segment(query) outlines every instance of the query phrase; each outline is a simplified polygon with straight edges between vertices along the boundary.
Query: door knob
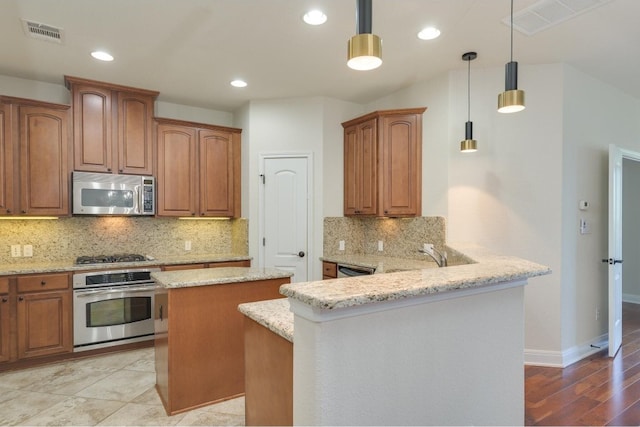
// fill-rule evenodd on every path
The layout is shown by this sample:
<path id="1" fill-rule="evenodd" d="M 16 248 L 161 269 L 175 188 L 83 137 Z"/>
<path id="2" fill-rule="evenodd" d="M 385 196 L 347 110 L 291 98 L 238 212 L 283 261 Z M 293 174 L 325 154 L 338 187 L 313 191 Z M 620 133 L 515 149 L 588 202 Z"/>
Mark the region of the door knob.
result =
<path id="1" fill-rule="evenodd" d="M 621 263 L 619 264 L 623 263 L 623 260 L 619 259 L 607 258 L 609 259 L 602 259 L 602 263 L 603 262 L 607 263 L 611 265 Z"/>
<path id="2" fill-rule="evenodd" d="M 303 257 L 305 256 L 305 252 L 304 251 L 300 251 L 298 254 L 298 256 L 302 258 Z"/>

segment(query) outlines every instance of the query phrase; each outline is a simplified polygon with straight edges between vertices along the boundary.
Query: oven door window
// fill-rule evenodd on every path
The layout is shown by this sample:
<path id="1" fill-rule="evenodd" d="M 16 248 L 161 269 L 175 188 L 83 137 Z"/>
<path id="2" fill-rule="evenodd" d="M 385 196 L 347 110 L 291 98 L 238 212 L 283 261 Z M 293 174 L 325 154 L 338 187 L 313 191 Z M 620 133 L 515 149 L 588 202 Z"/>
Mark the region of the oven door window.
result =
<path id="1" fill-rule="evenodd" d="M 81 191 L 82 206 L 107 207 L 112 207 L 133 208 L 134 204 L 134 191 L 121 189 L 86 189 L 86 188 Z"/>
<path id="2" fill-rule="evenodd" d="M 121 325 L 151 319 L 152 301 L 152 297 L 127 297 L 121 298 L 102 300 L 86 304 L 86 327 L 100 327 Z"/>

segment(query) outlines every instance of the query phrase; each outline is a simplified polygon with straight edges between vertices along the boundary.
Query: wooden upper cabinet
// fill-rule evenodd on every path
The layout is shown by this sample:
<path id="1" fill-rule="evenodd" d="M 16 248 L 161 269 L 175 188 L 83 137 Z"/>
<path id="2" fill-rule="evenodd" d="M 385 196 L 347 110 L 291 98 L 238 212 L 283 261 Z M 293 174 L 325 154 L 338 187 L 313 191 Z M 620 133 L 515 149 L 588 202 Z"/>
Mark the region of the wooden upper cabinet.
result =
<path id="1" fill-rule="evenodd" d="M 0 101 L 0 215 L 41 215 L 66 216 L 70 214 L 69 197 L 69 170 L 70 130 L 69 125 L 70 115 L 69 106 L 17 98 L 1 96 Z"/>
<path id="2" fill-rule="evenodd" d="M 0 215 L 9 215 L 14 213 L 14 177 L 13 166 L 15 162 L 14 157 L 14 153 L 11 136 L 11 105 L 0 101 Z"/>
<path id="3" fill-rule="evenodd" d="M 421 216 L 422 115 L 426 108 L 377 111 L 343 123 L 344 131 L 344 216 L 364 215 L 373 216 L 406 217 Z"/>
<path id="4" fill-rule="evenodd" d="M 344 157 L 345 162 L 344 167 L 344 209 L 345 215 L 375 215 L 377 207 L 377 130 L 377 119 L 373 119 L 345 128 Z"/>
<path id="5" fill-rule="evenodd" d="M 236 217 L 240 215 L 240 180 L 241 142 L 239 129 L 219 127 L 168 119 L 157 119 L 158 174 L 157 178 L 158 198 L 158 216 Z"/>
<path id="6" fill-rule="evenodd" d="M 236 186 L 239 185 L 240 157 L 239 149 L 240 145 L 239 141 L 240 133 L 203 129 L 199 131 L 199 157 L 200 165 L 199 176 L 200 180 L 199 187 L 199 198 L 201 215 L 210 216 L 233 217 L 239 214 L 239 200 L 240 190 L 236 191 Z"/>
<path id="7" fill-rule="evenodd" d="M 68 122 L 69 116 L 68 107 L 56 109 L 50 107 L 20 106 L 19 110 L 20 190 L 20 213 L 30 215 L 50 215 L 63 216 L 69 214 L 69 168 L 68 153 L 69 137 Z"/>
<path id="8" fill-rule="evenodd" d="M 158 123 L 157 130 L 158 168 L 157 173 L 157 216 L 195 216 L 197 207 L 196 200 L 196 186 L 197 172 L 196 168 L 197 132 L 195 128 L 167 123 Z"/>
<path id="9" fill-rule="evenodd" d="M 73 114 L 74 170 L 79 171 L 153 175 L 153 128 L 154 102 L 158 92 L 65 76 L 65 83 L 72 93 Z"/>
<path id="10" fill-rule="evenodd" d="M 421 114 L 401 114 L 385 115 L 381 117 L 380 132 L 380 138 L 382 170 L 382 211 L 384 216 L 417 216 L 421 214 L 422 149 L 421 138 L 422 134 L 421 125 L 422 121 Z"/>

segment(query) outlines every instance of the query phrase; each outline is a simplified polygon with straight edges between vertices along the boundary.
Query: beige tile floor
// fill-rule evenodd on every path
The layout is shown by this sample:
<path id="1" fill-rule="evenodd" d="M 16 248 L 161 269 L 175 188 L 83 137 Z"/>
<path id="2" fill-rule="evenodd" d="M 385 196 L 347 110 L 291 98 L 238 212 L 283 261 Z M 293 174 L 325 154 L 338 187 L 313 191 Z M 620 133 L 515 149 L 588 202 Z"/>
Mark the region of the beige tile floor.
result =
<path id="1" fill-rule="evenodd" d="M 244 426 L 244 398 L 239 398 L 172 416 L 167 416 L 155 389 L 154 353 L 153 348 L 149 348 L 57 363 L 18 371 L 0 373 L 0 426 L 10 425 L 57 426 L 94 426 L 175 425 L 179 426 L 216 425 Z"/>

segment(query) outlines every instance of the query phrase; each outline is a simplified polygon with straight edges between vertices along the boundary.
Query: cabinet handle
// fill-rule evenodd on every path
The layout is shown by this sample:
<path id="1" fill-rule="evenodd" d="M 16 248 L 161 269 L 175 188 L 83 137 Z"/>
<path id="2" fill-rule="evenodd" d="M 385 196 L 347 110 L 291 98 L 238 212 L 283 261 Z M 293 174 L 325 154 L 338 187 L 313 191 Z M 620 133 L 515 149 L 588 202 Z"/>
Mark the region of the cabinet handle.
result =
<path id="1" fill-rule="evenodd" d="M 202 212 L 201 211 L 200 216 L 204 216 L 205 214 L 206 213 Z"/>
<path id="2" fill-rule="evenodd" d="M 121 169 L 119 169 L 119 173 L 122 173 L 124 171 Z"/>
<path id="3" fill-rule="evenodd" d="M 10 208 L 9 210 L 8 208 L 6 212 L 10 214 L 11 212 Z"/>
<path id="4" fill-rule="evenodd" d="M 111 168 L 107 168 L 107 171 L 110 172 L 113 170 Z"/>
<path id="5" fill-rule="evenodd" d="M 9 300 L 5 297 L 3 297 L 2 300 L 3 303 L 5 303 Z"/>
<path id="6" fill-rule="evenodd" d="M 20 296 L 18 297 L 18 301 L 24 301 L 24 297 Z"/>
<path id="7" fill-rule="evenodd" d="M 194 216 L 195 216 L 195 212 L 192 212 L 191 215 Z"/>
<path id="8" fill-rule="evenodd" d="M 46 285 L 46 281 L 44 280 L 42 280 L 40 284 L 42 285 L 40 286 L 45 286 Z"/>
<path id="9" fill-rule="evenodd" d="M 26 210 L 22 210 L 21 212 L 22 214 L 26 214 L 27 213 Z"/>
<path id="10" fill-rule="evenodd" d="M 159 310 L 159 315 L 160 321 L 163 321 L 163 307 L 164 306 L 160 305 Z"/>

